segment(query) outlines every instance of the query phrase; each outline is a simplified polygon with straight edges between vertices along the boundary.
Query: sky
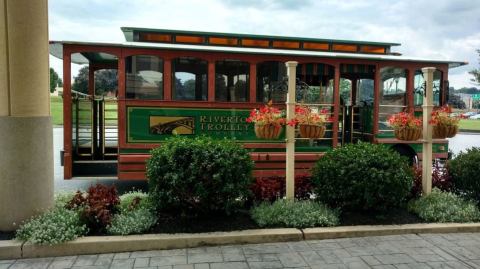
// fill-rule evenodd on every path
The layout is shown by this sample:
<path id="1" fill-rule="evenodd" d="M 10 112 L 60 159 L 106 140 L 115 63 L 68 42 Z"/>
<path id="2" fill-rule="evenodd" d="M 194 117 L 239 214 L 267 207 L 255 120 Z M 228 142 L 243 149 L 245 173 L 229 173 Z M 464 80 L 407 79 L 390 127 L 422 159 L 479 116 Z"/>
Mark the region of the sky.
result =
<path id="1" fill-rule="evenodd" d="M 335 39 L 361 40 L 402 43 L 400 47 L 393 47 L 392 51 L 399 52 L 406 56 L 457 61 L 468 61 L 469 65 L 449 70 L 450 85 L 456 88 L 476 86 L 469 80 L 473 77 L 467 72 L 475 68 L 479 68 L 479 56 L 476 50 L 480 48 L 480 0 L 341 0 L 285 0 L 281 1 L 265 0 L 136 0 L 132 1 L 118 0 L 49 0 L 49 40 L 121 42 L 125 39 L 119 27 L 124 26 L 185 30 L 290 36 Z M 51 56 L 50 64 L 58 73 L 62 74 L 61 61 Z"/>

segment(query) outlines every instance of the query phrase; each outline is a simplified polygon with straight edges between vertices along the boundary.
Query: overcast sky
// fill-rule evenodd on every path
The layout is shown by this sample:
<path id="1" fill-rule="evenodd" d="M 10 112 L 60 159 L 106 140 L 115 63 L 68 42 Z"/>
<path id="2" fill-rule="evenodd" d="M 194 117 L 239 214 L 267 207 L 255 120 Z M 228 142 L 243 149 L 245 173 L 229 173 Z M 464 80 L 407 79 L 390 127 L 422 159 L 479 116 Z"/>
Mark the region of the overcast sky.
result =
<path id="1" fill-rule="evenodd" d="M 407 56 L 460 61 L 469 61 L 469 65 L 449 70 L 450 85 L 456 88 L 475 86 L 470 82 L 471 76 L 468 71 L 479 66 L 476 49 L 480 49 L 480 0 L 366 0 L 362 1 L 348 0 L 286 0 L 282 1 L 264 0 L 200 0 L 196 1 L 166 0 L 137 0 L 131 1 L 109 0 L 49 0 L 49 22 L 50 40 L 101 41 L 121 42 L 125 40 L 119 27 L 123 26 L 238 33 L 307 37 L 320 38 L 378 41 L 401 43 L 403 45 L 392 49 Z M 51 66 L 61 73 L 61 62 L 51 56 Z"/>

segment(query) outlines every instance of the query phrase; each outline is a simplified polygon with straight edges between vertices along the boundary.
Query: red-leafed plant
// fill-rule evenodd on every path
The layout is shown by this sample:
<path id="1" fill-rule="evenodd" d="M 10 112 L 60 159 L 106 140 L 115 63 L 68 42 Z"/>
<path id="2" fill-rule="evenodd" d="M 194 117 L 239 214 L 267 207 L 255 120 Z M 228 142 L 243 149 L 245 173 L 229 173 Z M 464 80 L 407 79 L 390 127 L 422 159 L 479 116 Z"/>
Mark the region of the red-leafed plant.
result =
<path id="1" fill-rule="evenodd" d="M 254 195 L 255 201 L 268 201 L 272 202 L 276 200 L 285 196 L 286 192 L 286 182 L 285 177 L 275 176 L 271 177 L 267 177 L 257 178 L 256 179 L 251 189 Z M 311 179 L 309 176 L 305 175 L 295 176 L 295 198 L 301 200 L 305 199 L 309 199 L 312 192 Z"/>
<path id="2" fill-rule="evenodd" d="M 452 187 L 452 180 L 446 165 L 442 165 L 438 162 L 435 162 L 432 168 L 432 188 L 437 188 L 443 191 L 451 191 Z M 412 197 L 419 197 L 422 192 L 422 166 L 414 166 L 414 184 L 412 188 Z"/>
<path id="3" fill-rule="evenodd" d="M 67 208 L 80 210 L 82 217 L 91 231 L 101 231 L 111 223 L 112 216 L 117 210 L 117 206 L 120 202 L 118 194 L 115 186 L 108 186 L 100 184 L 88 187 L 88 189 L 86 193 L 78 191 L 72 199 L 66 206 Z"/>

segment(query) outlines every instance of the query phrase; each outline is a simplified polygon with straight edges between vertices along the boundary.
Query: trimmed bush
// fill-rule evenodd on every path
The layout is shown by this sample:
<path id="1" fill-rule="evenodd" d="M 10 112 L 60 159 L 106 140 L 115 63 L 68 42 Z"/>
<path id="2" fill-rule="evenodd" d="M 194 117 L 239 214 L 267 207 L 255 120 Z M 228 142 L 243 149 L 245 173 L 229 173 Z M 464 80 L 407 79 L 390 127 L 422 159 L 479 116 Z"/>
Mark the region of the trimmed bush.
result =
<path id="1" fill-rule="evenodd" d="M 338 225 L 339 221 L 339 212 L 329 208 L 325 205 L 317 202 L 305 200 L 305 201 L 277 200 L 272 204 L 265 202 L 255 207 L 251 211 L 252 219 L 261 227 L 280 227 L 303 228 L 309 227 L 332 226 Z"/>
<path id="2" fill-rule="evenodd" d="M 57 207 L 27 221 L 16 231 L 16 239 L 18 240 L 25 241 L 36 244 L 51 245 L 73 240 L 78 237 L 85 235 L 88 231 L 86 225 L 82 223 L 79 213 L 77 212 L 60 207 Z"/>
<path id="3" fill-rule="evenodd" d="M 463 152 L 459 153 L 454 159 L 448 162 L 448 167 L 453 183 L 453 187 L 454 191 L 460 194 L 465 195 L 470 198 L 480 201 L 480 175 L 479 171 L 480 165 L 480 148 L 475 147 Z"/>
<path id="4" fill-rule="evenodd" d="M 120 235 L 139 234 L 146 232 L 152 228 L 157 222 L 157 217 L 155 212 L 143 207 L 128 211 L 124 211 L 114 216 L 112 220 L 110 225 L 106 229 L 108 234 L 116 235 Z"/>
<path id="5" fill-rule="evenodd" d="M 147 175 L 149 182 L 149 194 L 155 206 L 161 211 L 168 211 L 176 213 L 191 214 L 211 212 L 220 212 L 231 213 L 251 195 L 250 188 L 252 184 L 252 172 L 253 164 L 248 151 L 238 144 L 227 140 L 217 140 L 207 137 L 186 138 L 182 137 L 173 137 L 151 152 L 151 157 L 147 162 Z"/>
<path id="6" fill-rule="evenodd" d="M 340 147 L 328 152 L 318 160 L 312 172 L 312 182 L 314 186 L 314 192 L 319 200 L 335 208 L 342 208 L 350 210 L 373 210 L 380 211 L 403 205 L 411 191 L 413 180 L 413 172 L 406 159 L 386 146 L 367 143 L 358 143 Z"/>
<path id="7" fill-rule="evenodd" d="M 464 199 L 457 195 L 449 192 L 443 192 L 435 187 L 431 194 L 422 197 L 416 200 L 412 200 L 409 204 L 409 210 L 417 215 L 424 220 L 430 222 L 474 222 L 480 220 L 480 212 L 475 203 Z"/>
<path id="8" fill-rule="evenodd" d="M 63 192 L 58 192 L 54 194 L 54 203 L 55 207 L 64 207 L 72 200 L 76 193 L 77 192 L 71 191 L 61 191 Z"/>
<path id="9" fill-rule="evenodd" d="M 124 194 L 119 197 L 120 201 L 119 206 L 121 212 L 131 211 L 139 208 L 152 209 L 152 206 L 150 202 L 148 194 L 140 191 L 132 191 Z"/>

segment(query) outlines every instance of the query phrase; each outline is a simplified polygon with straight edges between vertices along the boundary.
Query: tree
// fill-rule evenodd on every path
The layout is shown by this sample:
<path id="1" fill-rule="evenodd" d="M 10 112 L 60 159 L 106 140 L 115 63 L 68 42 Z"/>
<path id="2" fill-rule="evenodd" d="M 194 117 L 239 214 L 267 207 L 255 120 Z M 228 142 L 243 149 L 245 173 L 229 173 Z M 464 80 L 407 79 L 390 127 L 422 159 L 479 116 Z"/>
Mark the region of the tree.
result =
<path id="1" fill-rule="evenodd" d="M 102 95 L 108 92 L 114 92 L 118 89 L 117 69 L 102 69 L 104 70 L 99 70 L 95 72 L 95 95 Z M 78 75 L 74 78 L 74 82 L 72 86 L 72 90 L 83 93 L 88 94 L 88 86 L 89 66 L 83 66 L 79 71 Z"/>
<path id="2" fill-rule="evenodd" d="M 460 97 L 460 96 L 454 93 L 453 94 L 453 88 L 451 88 L 452 90 L 449 91 L 449 93 L 448 104 L 454 108 L 460 109 L 464 109 L 466 108 L 466 104 L 465 103 Z"/>
<path id="3" fill-rule="evenodd" d="M 53 68 L 50 68 L 50 93 L 52 93 L 55 91 L 56 87 L 60 87 L 63 86 L 63 83 L 61 79 Z"/>
<path id="4" fill-rule="evenodd" d="M 469 73 L 473 75 L 474 77 L 474 78 L 470 80 L 476 84 L 480 85 L 480 69 L 474 69 L 469 72 Z M 479 55 L 480 57 L 480 49 L 478 49 L 477 52 Z M 480 63 L 480 58 L 479 61 Z"/>

